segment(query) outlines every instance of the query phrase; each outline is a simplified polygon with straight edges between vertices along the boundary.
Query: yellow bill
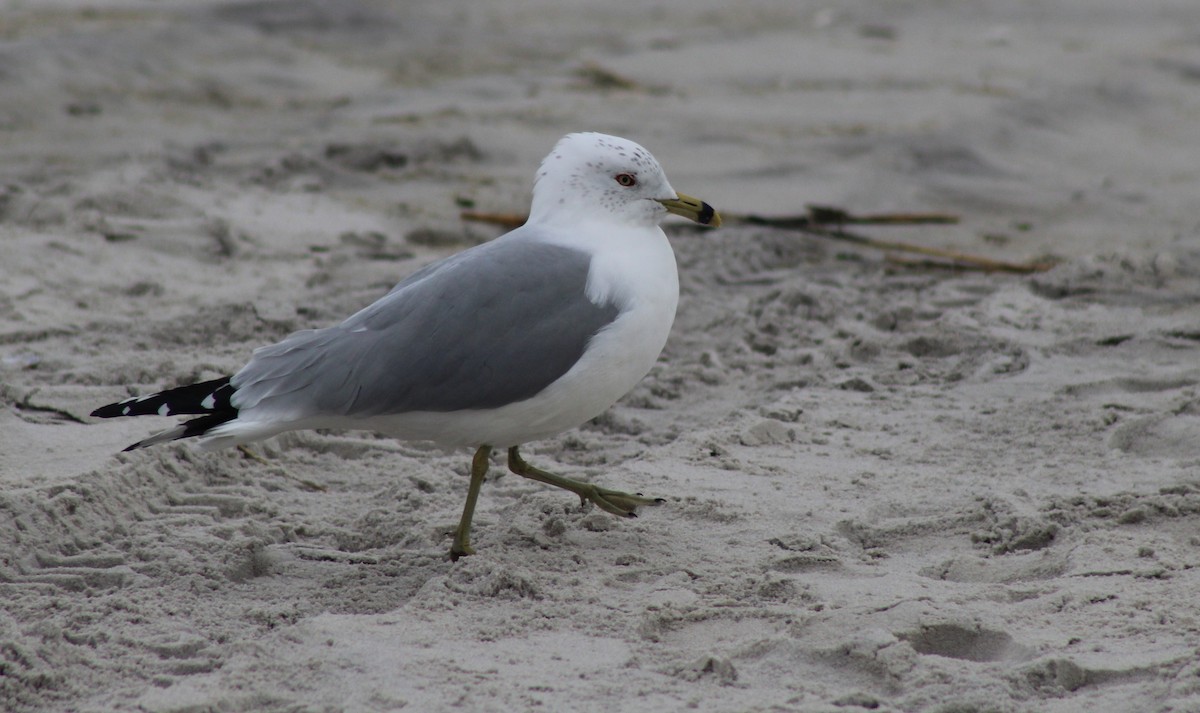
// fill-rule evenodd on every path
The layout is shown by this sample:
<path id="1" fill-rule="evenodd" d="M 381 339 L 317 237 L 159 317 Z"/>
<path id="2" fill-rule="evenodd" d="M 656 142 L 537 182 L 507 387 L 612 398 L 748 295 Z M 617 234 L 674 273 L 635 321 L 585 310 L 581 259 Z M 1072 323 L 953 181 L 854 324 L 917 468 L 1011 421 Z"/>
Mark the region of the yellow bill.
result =
<path id="1" fill-rule="evenodd" d="M 665 206 L 670 213 L 682 216 L 700 224 L 718 228 L 722 222 L 721 217 L 712 206 L 701 200 L 678 192 L 676 199 L 657 199 L 661 204 Z"/>

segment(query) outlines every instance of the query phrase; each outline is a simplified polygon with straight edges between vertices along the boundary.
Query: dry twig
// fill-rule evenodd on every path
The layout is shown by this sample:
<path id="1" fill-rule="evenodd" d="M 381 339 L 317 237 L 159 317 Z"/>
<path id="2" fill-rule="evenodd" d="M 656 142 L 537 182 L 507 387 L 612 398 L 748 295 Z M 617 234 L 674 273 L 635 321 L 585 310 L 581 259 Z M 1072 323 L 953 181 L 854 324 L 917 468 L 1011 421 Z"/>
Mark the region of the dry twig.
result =
<path id="1" fill-rule="evenodd" d="M 845 230 L 844 225 L 901 225 L 956 224 L 959 220 L 957 215 L 941 213 L 893 213 L 856 215 L 838 207 L 809 205 L 805 214 L 788 216 L 724 215 L 725 224 L 729 225 L 739 221 L 748 224 L 802 232 L 819 237 L 844 241 L 865 247 L 891 252 L 903 252 L 920 254 L 949 264 L 927 260 L 907 260 L 893 256 L 888 259 L 897 264 L 926 267 L 947 267 L 995 272 L 1026 274 L 1045 271 L 1054 266 L 1053 261 L 1037 261 L 1017 263 L 968 254 L 956 251 L 870 237 Z"/>
<path id="2" fill-rule="evenodd" d="M 774 216 L 764 216 L 753 214 L 723 215 L 725 225 L 743 224 L 803 232 L 818 237 L 843 241 L 860 246 L 893 253 L 898 252 L 919 254 L 936 260 L 908 260 L 897 257 L 888 257 L 891 262 L 910 266 L 937 267 L 1023 274 L 1042 272 L 1054 266 L 1054 261 L 1046 260 L 1019 263 L 1000 260 L 949 250 L 890 240 L 883 240 L 847 231 L 845 225 L 878 225 L 883 226 L 945 224 L 959 223 L 959 216 L 945 213 L 889 213 L 857 215 L 838 207 L 809 205 L 805 214 Z M 510 229 L 523 225 L 527 217 L 522 214 L 463 211 L 461 217 L 466 220 L 496 224 Z"/>

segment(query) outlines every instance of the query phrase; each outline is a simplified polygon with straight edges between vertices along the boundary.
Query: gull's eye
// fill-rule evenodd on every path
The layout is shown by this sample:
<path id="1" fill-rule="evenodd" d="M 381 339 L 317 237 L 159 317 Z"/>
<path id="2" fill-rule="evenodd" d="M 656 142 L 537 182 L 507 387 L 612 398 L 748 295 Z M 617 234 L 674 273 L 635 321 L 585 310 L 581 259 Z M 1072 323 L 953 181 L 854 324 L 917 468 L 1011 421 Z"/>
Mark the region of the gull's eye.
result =
<path id="1" fill-rule="evenodd" d="M 619 173 L 614 178 L 618 184 L 624 187 L 631 187 L 637 185 L 637 179 L 633 174 L 627 173 Z"/>

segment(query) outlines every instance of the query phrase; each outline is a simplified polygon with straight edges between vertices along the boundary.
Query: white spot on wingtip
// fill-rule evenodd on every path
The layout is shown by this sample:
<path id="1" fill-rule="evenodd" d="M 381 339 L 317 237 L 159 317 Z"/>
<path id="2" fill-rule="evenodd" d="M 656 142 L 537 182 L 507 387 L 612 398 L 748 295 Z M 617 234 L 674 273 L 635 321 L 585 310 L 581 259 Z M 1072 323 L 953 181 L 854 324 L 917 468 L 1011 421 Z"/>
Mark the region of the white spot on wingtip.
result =
<path id="1" fill-rule="evenodd" d="M 170 415 L 170 408 L 168 404 L 164 403 L 160 407 L 157 412 L 159 416 L 166 416 Z"/>
<path id="2" fill-rule="evenodd" d="M 205 399 L 201 401 L 201 407 L 207 410 L 212 410 L 215 405 L 215 393 L 208 395 Z"/>
<path id="3" fill-rule="evenodd" d="M 130 414 L 131 410 L 130 406 L 125 406 L 122 410 L 122 414 L 123 416 L 127 416 Z"/>

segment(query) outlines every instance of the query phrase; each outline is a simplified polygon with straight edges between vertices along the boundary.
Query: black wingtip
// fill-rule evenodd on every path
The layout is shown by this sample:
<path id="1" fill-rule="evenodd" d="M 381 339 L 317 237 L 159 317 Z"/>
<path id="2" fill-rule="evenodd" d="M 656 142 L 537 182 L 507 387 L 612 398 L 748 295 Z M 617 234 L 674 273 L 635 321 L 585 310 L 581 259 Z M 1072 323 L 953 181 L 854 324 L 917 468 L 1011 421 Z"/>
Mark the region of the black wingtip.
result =
<path id="1" fill-rule="evenodd" d="M 131 444 L 122 450 L 126 452 L 151 446 L 160 443 L 205 435 L 213 428 L 237 418 L 237 410 L 228 410 L 189 420 L 175 427 L 155 434 L 138 442 Z"/>
<path id="2" fill-rule="evenodd" d="M 106 405 L 98 408 L 91 412 L 90 416 L 98 418 L 109 418 L 118 417 L 123 415 L 122 410 L 126 402 L 122 401 Z"/>
<path id="3" fill-rule="evenodd" d="M 91 413 L 91 417 L 106 418 L 152 415 L 163 416 L 188 415 L 207 415 L 236 410 L 230 402 L 235 390 L 230 383 L 230 377 L 223 377 L 218 379 L 182 386 L 143 396 L 129 398 L 97 408 Z"/>

